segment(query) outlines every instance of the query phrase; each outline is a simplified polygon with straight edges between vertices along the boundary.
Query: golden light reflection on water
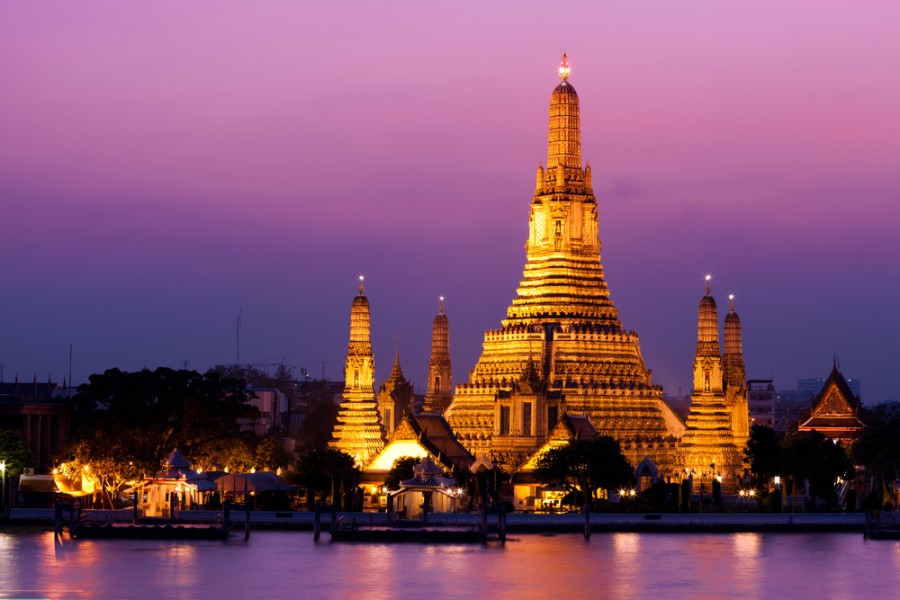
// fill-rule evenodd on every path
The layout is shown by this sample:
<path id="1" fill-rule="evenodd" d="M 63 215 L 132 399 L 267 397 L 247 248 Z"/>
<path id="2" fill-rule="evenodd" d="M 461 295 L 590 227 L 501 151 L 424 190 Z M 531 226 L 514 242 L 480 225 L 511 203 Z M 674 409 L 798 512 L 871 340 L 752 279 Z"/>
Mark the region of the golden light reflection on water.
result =
<path id="1" fill-rule="evenodd" d="M 315 598 L 466 598 L 599 597 L 622 598 L 706 597 L 753 598 L 782 597 L 889 597 L 900 588 L 900 543 L 863 541 L 861 534 L 595 534 L 588 542 L 578 535 L 512 535 L 504 547 L 497 543 L 464 545 L 313 543 L 310 534 L 291 532 L 255 532 L 249 542 L 177 542 L 110 540 L 54 540 L 52 533 L 28 532 L 11 537 L 0 532 L 0 597 L 87 598 L 135 598 L 264 597 L 292 597 Z"/>

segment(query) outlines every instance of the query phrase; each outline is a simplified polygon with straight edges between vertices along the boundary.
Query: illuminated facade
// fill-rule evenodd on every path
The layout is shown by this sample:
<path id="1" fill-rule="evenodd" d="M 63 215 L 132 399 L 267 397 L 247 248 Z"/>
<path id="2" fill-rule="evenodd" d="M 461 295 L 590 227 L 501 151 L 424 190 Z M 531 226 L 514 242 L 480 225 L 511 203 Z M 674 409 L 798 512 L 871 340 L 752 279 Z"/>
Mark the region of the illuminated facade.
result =
<path id="1" fill-rule="evenodd" d="M 353 300 L 351 311 L 350 334 L 345 370 L 345 387 L 336 424 L 329 445 L 355 457 L 357 464 L 364 465 L 384 447 L 384 436 L 374 389 L 374 360 L 371 343 L 370 328 L 370 311 L 368 299 L 364 294 L 363 278 L 360 276 L 359 293 Z"/>
<path id="2" fill-rule="evenodd" d="M 444 298 L 441 296 L 439 311 L 434 320 L 432 338 L 432 347 L 428 377 L 428 387 L 424 402 L 423 413 L 443 413 L 449 405 L 452 399 L 451 382 L 452 375 L 449 345 L 449 324 L 448 319 L 444 312 Z"/>
<path id="3" fill-rule="evenodd" d="M 378 395 L 378 407 L 382 424 L 386 435 L 389 439 L 403 418 L 413 412 L 414 391 L 412 386 L 406 379 L 401 369 L 399 355 L 399 342 L 398 342 L 393 369 L 389 377 L 380 387 Z"/>
<path id="4" fill-rule="evenodd" d="M 742 336 L 740 319 L 734 308 L 734 294 L 729 296 L 729 311 L 725 317 L 724 329 L 723 373 L 726 404 L 729 410 L 731 425 L 735 443 L 739 448 L 743 448 L 749 437 L 749 398 L 746 380 L 746 373 L 742 350 Z"/>
<path id="5" fill-rule="evenodd" d="M 482 354 L 467 383 L 460 384 L 446 415 L 461 443 L 473 454 L 489 453 L 494 463 L 513 469 L 541 446 L 565 413 L 587 415 L 599 434 L 614 436 L 633 465 L 648 456 L 658 464 L 673 465 L 675 441 L 685 426 L 662 399 L 661 387 L 654 385 L 642 358 L 637 334 L 624 329 L 609 294 L 600 259 L 601 244 L 598 237 L 597 202 L 593 192 L 590 164 L 582 168 L 579 99 L 569 80 L 570 71 L 564 55 L 560 75 L 563 81 L 553 90 L 550 103 L 547 165 L 538 167 L 530 213 L 524 275 L 500 329 L 485 332 Z"/>
<path id="6" fill-rule="evenodd" d="M 798 426 L 798 431 L 818 431 L 836 442 L 851 443 L 857 438 L 866 425 L 858 418 L 858 413 L 861 402 L 859 396 L 855 395 L 847 381 L 838 369 L 836 360 L 832 371 L 818 394 L 812 401 L 808 414 L 803 415 Z"/>
<path id="7" fill-rule="evenodd" d="M 721 474 L 723 486 L 733 488 L 743 468 L 741 449 L 744 441 L 737 442 L 732 427 L 732 412 L 727 404 L 723 363 L 720 353 L 717 308 L 716 303 L 710 292 L 710 276 L 706 276 L 706 293 L 701 300 L 698 313 L 698 340 L 694 364 L 694 380 L 690 411 L 687 419 L 685 431 L 679 446 L 679 466 L 684 469 L 685 476 L 699 477 L 702 484 L 704 478 L 711 478 Z"/>

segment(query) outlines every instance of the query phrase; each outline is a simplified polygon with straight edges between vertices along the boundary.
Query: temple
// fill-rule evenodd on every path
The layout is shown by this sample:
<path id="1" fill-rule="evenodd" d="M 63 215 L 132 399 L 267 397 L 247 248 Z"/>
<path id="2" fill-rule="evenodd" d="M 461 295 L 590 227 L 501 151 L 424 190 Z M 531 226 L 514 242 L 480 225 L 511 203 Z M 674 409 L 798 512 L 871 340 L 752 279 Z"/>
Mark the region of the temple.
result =
<path id="1" fill-rule="evenodd" d="M 359 277 L 359 294 L 354 298 L 351 309 L 350 334 L 345 370 L 345 386 L 337 420 L 329 446 L 340 450 L 354 457 L 358 465 L 364 465 L 384 447 L 384 436 L 374 389 L 374 359 L 371 342 L 371 326 L 369 300 L 364 294 L 364 277 Z"/>
<path id="2" fill-rule="evenodd" d="M 809 411 L 804 411 L 798 426 L 798 431 L 817 431 L 836 442 L 852 443 L 866 426 L 858 417 L 860 398 L 853 393 L 844 377 L 839 371 L 836 358 L 832 370 L 821 390 L 811 402 Z"/>
<path id="3" fill-rule="evenodd" d="M 515 467 L 542 445 L 565 413 L 587 416 L 599 434 L 612 436 L 619 441 L 626 456 L 635 465 L 646 457 L 663 464 L 672 464 L 676 440 L 683 432 L 683 424 L 662 398 L 662 388 L 654 384 L 642 358 L 637 334 L 623 328 L 609 294 L 600 259 L 597 207 L 590 166 L 582 166 L 579 98 L 569 79 L 571 73 L 565 54 L 559 72 L 561 79 L 550 98 L 547 164 L 537 168 L 534 196 L 531 201 L 524 275 L 500 328 L 484 333 L 483 351 L 467 383 L 459 384 L 446 416 L 462 444 L 475 456 L 486 452 L 498 466 Z"/>
<path id="4" fill-rule="evenodd" d="M 395 360 L 391 374 L 379 389 L 378 398 L 378 404 L 381 421 L 387 438 L 390 438 L 397 426 L 404 417 L 413 413 L 414 395 L 413 386 L 406 379 L 400 366 L 399 349 L 399 339 L 398 341 L 395 356 Z"/>
<path id="5" fill-rule="evenodd" d="M 448 319 L 444 312 L 444 297 L 440 297 L 439 313 L 434 318 L 432 337 L 432 346 L 428 377 L 428 386 L 424 401 L 423 412 L 443 414 L 452 399 L 451 381 L 452 375 L 449 345 L 449 324 Z"/>
<path id="6" fill-rule="evenodd" d="M 679 467 L 683 468 L 686 476 L 699 478 L 702 484 L 704 478 L 721 477 L 720 481 L 728 488 L 734 488 L 743 468 L 740 449 L 746 440 L 736 440 L 733 428 L 734 415 L 727 405 L 723 364 L 720 354 L 717 305 L 711 294 L 710 277 L 706 275 L 706 292 L 700 302 L 698 313 L 698 339 L 694 363 L 693 391 L 685 431 L 679 446 Z M 746 411 L 743 416 L 744 423 L 748 419 Z M 743 371 L 743 360 L 741 356 L 740 363 Z M 732 354 L 731 360 L 737 360 Z"/>

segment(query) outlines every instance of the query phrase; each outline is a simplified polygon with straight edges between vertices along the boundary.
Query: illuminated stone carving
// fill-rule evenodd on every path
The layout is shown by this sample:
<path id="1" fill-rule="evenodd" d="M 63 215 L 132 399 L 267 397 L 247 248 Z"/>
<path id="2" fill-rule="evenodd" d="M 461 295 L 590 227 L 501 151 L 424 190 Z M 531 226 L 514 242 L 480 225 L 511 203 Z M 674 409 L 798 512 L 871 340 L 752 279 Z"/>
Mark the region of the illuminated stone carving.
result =
<path id="1" fill-rule="evenodd" d="M 400 366 L 399 353 L 399 340 L 398 342 L 393 369 L 388 379 L 382 384 L 378 394 L 378 404 L 381 420 L 387 438 L 390 438 L 398 424 L 407 416 L 413 413 L 414 390 L 412 386 L 406 379 Z"/>
<path id="2" fill-rule="evenodd" d="M 726 404 L 730 413 L 731 423 L 735 444 L 742 449 L 749 437 L 749 403 L 745 368 L 742 350 L 742 336 L 740 319 L 734 309 L 734 296 L 732 293 L 729 297 L 729 311 L 725 318 L 723 363 Z"/>
<path id="3" fill-rule="evenodd" d="M 359 294 L 354 298 L 351 310 L 350 337 L 345 369 L 345 387 L 336 424 L 332 434 L 333 438 L 329 445 L 353 456 L 358 465 L 364 465 L 384 447 L 384 435 L 380 420 L 374 389 L 374 362 L 370 334 L 370 311 L 368 299 L 364 294 L 363 277 L 360 275 Z"/>
<path id="4" fill-rule="evenodd" d="M 582 414 L 590 418 L 598 433 L 615 437 L 634 465 L 648 455 L 658 465 L 673 465 L 675 438 L 679 437 L 684 426 L 662 399 L 661 387 L 654 385 L 641 355 L 637 333 L 625 331 L 608 292 L 600 260 L 601 245 L 597 233 L 597 202 L 592 189 L 591 166 L 581 167 L 579 98 L 569 81 L 570 69 L 565 56 L 559 73 L 563 80 L 554 90 L 550 100 L 547 166 L 537 168 L 535 193 L 531 203 L 524 275 L 500 329 L 485 332 L 482 353 L 467 382 L 459 385 L 446 415 L 461 443 L 473 454 L 489 453 L 494 462 L 513 468 L 541 446 L 564 413 Z"/>
<path id="5" fill-rule="evenodd" d="M 432 347 L 428 378 L 428 387 L 424 402 L 423 413 L 443 413 L 452 399 L 451 380 L 452 374 L 449 347 L 449 326 L 448 319 L 444 312 L 444 298 L 441 296 L 439 311 L 434 320 L 433 326 Z"/>
<path id="6" fill-rule="evenodd" d="M 698 340 L 694 364 L 694 388 L 684 434 L 679 445 L 679 465 L 683 470 L 684 475 L 710 479 L 721 474 L 723 486 L 730 489 L 736 486 L 737 479 L 743 468 L 742 457 L 732 429 L 732 413 L 727 406 L 718 333 L 717 305 L 710 293 L 710 276 L 706 276 L 706 293 L 701 300 L 698 313 Z"/>

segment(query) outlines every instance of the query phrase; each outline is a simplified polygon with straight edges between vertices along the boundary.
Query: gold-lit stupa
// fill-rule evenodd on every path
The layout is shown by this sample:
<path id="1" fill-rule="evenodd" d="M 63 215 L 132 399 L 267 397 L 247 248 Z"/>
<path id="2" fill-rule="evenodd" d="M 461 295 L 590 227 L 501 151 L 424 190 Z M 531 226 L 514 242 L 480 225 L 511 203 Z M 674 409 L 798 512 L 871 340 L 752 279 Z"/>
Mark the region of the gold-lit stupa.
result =
<path id="1" fill-rule="evenodd" d="M 740 448 L 745 440 L 736 442 L 732 424 L 732 413 L 726 403 L 725 383 L 722 360 L 720 353 L 717 305 L 710 292 L 710 275 L 706 276 L 706 293 L 701 300 L 698 313 L 698 340 L 694 363 L 693 393 L 685 430 L 679 446 L 679 467 L 684 469 L 685 476 L 699 477 L 701 482 L 721 474 L 723 486 L 727 489 L 733 489 L 736 485 L 736 478 L 741 473 L 743 466 Z"/>
<path id="2" fill-rule="evenodd" d="M 444 297 L 440 297 L 439 315 L 436 315 L 433 323 L 432 340 L 432 348 L 428 376 L 428 386 L 424 401 L 423 412 L 443 414 L 452 399 L 451 379 L 452 373 L 449 346 L 449 322 L 444 310 Z"/>
<path id="3" fill-rule="evenodd" d="M 371 326 L 369 300 L 364 294 L 363 276 L 359 277 L 359 292 L 353 301 L 351 309 L 350 334 L 345 370 L 345 386 L 336 424 L 334 428 L 329 446 L 340 450 L 354 457 L 358 465 L 364 465 L 384 447 L 384 437 L 374 387 L 374 359 L 371 342 Z"/>
<path id="4" fill-rule="evenodd" d="M 642 357 L 637 334 L 623 328 L 605 282 L 600 257 L 597 208 L 590 166 L 582 167 L 580 131 L 579 97 L 569 81 L 569 66 L 565 54 L 559 71 L 562 81 L 553 91 L 550 102 L 547 165 L 538 167 L 535 192 L 531 202 L 525 269 L 520 285 L 500 329 L 485 332 L 483 352 L 467 383 L 459 385 L 446 415 L 460 441 L 473 455 L 490 454 L 493 461 L 514 468 L 542 444 L 565 412 L 588 416 L 599 433 L 616 437 L 634 465 L 648 456 L 660 466 L 672 466 L 675 439 L 681 435 L 684 425 L 663 400 L 661 388 L 653 384 Z"/>

